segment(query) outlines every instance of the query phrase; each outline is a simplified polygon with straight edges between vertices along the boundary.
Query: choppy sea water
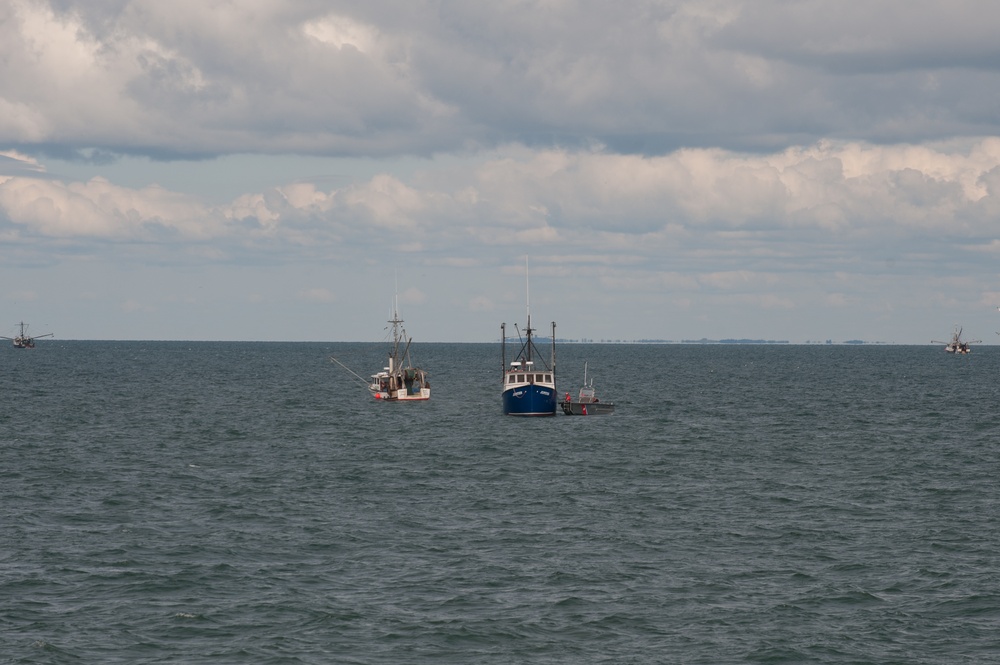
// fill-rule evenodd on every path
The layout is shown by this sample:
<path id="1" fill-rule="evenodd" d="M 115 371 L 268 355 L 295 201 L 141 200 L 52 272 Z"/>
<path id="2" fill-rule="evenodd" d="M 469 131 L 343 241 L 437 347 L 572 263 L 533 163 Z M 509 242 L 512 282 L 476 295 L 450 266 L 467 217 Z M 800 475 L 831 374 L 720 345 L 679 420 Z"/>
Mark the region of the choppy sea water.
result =
<path id="1" fill-rule="evenodd" d="M 364 376 L 383 366 L 383 344 L 68 342 L 48 340 L 29 351 L 0 348 L 0 663 L 979 663 L 1000 661 L 1000 348 L 978 346 L 970 357 L 947 356 L 939 347 L 561 345 L 559 351 L 559 392 L 577 392 L 586 361 L 600 395 L 618 406 L 614 416 L 519 419 L 500 415 L 500 355 L 495 345 L 415 344 L 415 359 L 431 372 L 433 399 L 420 404 L 376 403 L 356 380 L 328 360 L 332 354 Z"/>

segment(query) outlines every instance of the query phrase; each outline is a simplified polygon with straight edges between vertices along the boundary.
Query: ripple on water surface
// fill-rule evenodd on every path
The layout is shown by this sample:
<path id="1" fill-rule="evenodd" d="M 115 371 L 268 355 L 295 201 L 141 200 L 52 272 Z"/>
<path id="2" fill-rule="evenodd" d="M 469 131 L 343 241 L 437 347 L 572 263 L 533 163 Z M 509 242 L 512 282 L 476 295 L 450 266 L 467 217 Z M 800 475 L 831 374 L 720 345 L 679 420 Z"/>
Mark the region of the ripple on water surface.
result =
<path id="1" fill-rule="evenodd" d="M 604 396 L 619 405 L 615 416 L 516 420 L 499 415 L 497 351 L 492 345 L 419 345 L 414 350 L 431 373 L 435 397 L 425 404 L 379 404 L 327 358 L 332 354 L 356 369 L 380 367 L 382 346 L 354 344 L 148 343 L 49 342 L 28 353 L 1 352 L 7 391 L 24 396 L 0 407 L 0 493 L 4 538 L 0 546 L 0 650 L 11 662 L 426 663 L 509 662 L 566 663 L 988 662 L 998 651 L 997 424 L 995 409 L 953 409 L 954 399 L 994 404 L 1000 354 L 988 347 L 968 358 L 947 357 L 936 348 L 562 345 L 560 390 L 576 390 L 567 374 L 587 361 Z"/>

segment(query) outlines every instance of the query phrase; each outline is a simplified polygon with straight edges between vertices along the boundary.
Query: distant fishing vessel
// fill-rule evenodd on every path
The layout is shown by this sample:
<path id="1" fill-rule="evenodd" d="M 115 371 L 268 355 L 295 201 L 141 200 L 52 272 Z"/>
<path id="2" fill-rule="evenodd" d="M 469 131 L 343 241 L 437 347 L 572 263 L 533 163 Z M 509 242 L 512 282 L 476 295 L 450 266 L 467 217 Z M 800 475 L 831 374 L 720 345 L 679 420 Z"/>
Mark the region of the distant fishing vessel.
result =
<path id="1" fill-rule="evenodd" d="M 501 323 L 502 387 L 502 406 L 504 415 L 525 416 L 551 416 L 556 414 L 555 335 L 556 323 L 552 321 L 551 356 L 548 364 L 534 345 L 533 337 L 535 330 L 531 327 L 530 312 L 530 303 L 527 307 L 527 321 L 524 340 L 518 335 L 521 345 L 515 360 L 507 366 L 506 339 L 506 323 Z M 526 260 L 526 286 L 527 284 L 527 258 Z"/>
<path id="2" fill-rule="evenodd" d="M 53 336 L 52 333 L 34 336 L 29 336 L 27 333 L 27 324 L 20 322 L 20 331 L 18 335 L 12 338 L 8 337 L 0 336 L 3 339 L 12 340 L 14 347 L 24 349 L 35 347 L 35 340 L 40 338 Z"/>
<path id="3" fill-rule="evenodd" d="M 409 350 L 412 338 L 407 337 L 405 330 L 402 326 L 403 320 L 399 318 L 396 298 L 393 299 L 392 318 L 388 321 L 392 326 L 392 344 L 388 356 L 388 365 L 378 372 L 371 375 L 370 380 L 366 380 L 335 358 L 330 359 L 367 385 L 369 391 L 376 400 L 389 401 L 427 401 L 430 397 L 430 385 L 427 371 L 413 366 L 410 359 Z"/>
<path id="4" fill-rule="evenodd" d="M 414 339 L 407 337 L 394 297 L 392 303 L 392 318 L 388 320 L 392 327 L 392 345 L 389 349 L 389 364 L 380 371 L 372 374 L 369 381 L 346 365 L 331 356 L 330 361 L 336 363 L 366 386 L 375 399 L 385 402 L 422 402 L 431 398 L 431 385 L 427 377 L 427 371 L 413 366 L 410 360 L 410 344 Z"/>
<path id="5" fill-rule="evenodd" d="M 592 377 L 588 384 L 587 365 L 585 362 L 584 383 L 580 390 L 577 401 L 573 401 L 568 391 L 560 405 L 565 415 L 605 415 L 614 413 L 615 407 L 613 403 L 605 402 L 600 402 L 596 395 Z"/>
<path id="6" fill-rule="evenodd" d="M 409 350 L 412 338 L 407 337 L 402 325 L 403 321 L 399 318 L 395 299 L 394 298 L 392 317 L 388 322 L 392 325 L 393 343 L 388 356 L 388 366 L 381 371 L 372 375 L 369 389 L 375 399 L 394 401 L 422 401 L 430 398 L 430 387 L 426 371 L 411 364 Z M 400 347 L 405 341 L 405 345 L 400 352 Z"/>
<path id="7" fill-rule="evenodd" d="M 952 335 L 952 339 L 947 342 L 932 340 L 933 343 L 941 344 L 945 344 L 944 350 L 948 353 L 952 353 L 960 355 L 966 355 L 972 353 L 971 344 L 980 343 L 981 340 L 962 341 L 961 336 L 963 329 L 956 325 L 955 330 Z"/>

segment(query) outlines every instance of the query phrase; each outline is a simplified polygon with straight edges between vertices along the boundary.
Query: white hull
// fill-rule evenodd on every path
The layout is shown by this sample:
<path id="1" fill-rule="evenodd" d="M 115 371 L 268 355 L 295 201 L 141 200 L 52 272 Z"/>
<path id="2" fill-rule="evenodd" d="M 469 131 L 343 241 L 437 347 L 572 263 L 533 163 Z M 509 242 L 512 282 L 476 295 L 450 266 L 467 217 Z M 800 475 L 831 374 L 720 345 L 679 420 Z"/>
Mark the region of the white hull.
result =
<path id="1" fill-rule="evenodd" d="M 417 394 L 409 393 L 404 389 L 397 390 L 394 394 L 386 391 L 373 391 L 374 399 L 388 401 L 424 401 L 430 398 L 430 388 L 421 388 Z"/>

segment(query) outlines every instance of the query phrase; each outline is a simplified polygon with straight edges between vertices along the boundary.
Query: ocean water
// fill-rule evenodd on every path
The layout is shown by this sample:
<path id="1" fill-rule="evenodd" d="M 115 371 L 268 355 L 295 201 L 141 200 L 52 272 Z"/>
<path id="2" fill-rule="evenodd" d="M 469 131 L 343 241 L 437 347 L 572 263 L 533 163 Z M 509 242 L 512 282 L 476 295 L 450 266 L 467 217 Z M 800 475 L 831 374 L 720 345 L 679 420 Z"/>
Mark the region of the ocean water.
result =
<path id="1" fill-rule="evenodd" d="M 614 416 L 519 419 L 500 415 L 500 354 L 495 344 L 414 344 L 415 359 L 431 372 L 433 399 L 418 404 L 376 403 L 358 381 L 328 360 L 332 354 L 364 376 L 383 366 L 383 344 L 84 342 L 46 340 L 30 351 L 0 350 L 0 663 L 40 663 L 977 663 L 1000 662 L 1000 348 L 981 346 L 968 357 L 950 356 L 936 346 L 812 346 L 560 345 L 559 392 L 577 392 L 586 361 L 602 399 L 618 405 Z"/>

